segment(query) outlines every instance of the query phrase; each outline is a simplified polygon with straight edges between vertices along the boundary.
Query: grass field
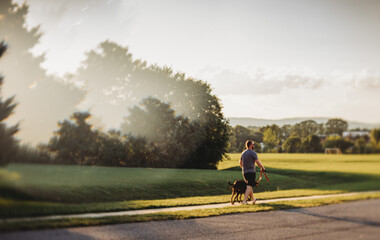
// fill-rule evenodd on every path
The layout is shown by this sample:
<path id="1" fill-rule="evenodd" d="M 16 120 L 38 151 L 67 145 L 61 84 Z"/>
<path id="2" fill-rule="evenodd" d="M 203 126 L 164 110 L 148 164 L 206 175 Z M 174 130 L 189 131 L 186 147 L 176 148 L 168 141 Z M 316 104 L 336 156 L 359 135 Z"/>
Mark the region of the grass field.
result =
<path id="1" fill-rule="evenodd" d="M 278 169 L 286 169 L 317 172 L 318 171 L 337 172 L 359 174 L 365 174 L 380 175 L 380 154 L 356 154 L 350 155 L 346 154 L 342 155 L 310 154 L 258 154 L 259 158 L 267 168 Z M 236 169 L 240 154 L 228 154 L 230 159 L 226 159 L 218 165 L 218 169 Z"/>
<path id="2" fill-rule="evenodd" d="M 113 211 L 135 209 L 228 202 L 230 194 L 227 181 L 241 179 L 241 171 L 238 165 L 239 154 L 230 154 L 229 158 L 220 163 L 217 170 L 167 169 L 120 168 L 106 167 L 70 166 L 17 164 L 12 164 L 0 170 L 0 218 L 36 216 L 92 212 Z M 264 199 L 354 191 L 380 190 L 380 155 L 334 155 L 312 154 L 259 154 L 259 157 L 267 169 L 270 182 L 262 181 L 260 188 L 255 189 L 256 197 Z"/>

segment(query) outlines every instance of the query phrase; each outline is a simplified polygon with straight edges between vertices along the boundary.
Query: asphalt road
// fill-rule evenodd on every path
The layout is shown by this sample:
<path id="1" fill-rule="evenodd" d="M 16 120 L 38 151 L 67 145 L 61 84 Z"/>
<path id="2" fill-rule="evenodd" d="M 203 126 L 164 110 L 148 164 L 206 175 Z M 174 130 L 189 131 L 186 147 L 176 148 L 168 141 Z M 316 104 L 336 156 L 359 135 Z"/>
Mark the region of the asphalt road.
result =
<path id="1" fill-rule="evenodd" d="M 37 239 L 41 240 L 48 239 L 76 239 L 80 240 L 95 239 L 215 239 L 298 239 L 321 239 L 325 240 L 332 239 L 380 239 L 380 199 L 376 199 L 310 208 L 295 209 L 291 210 L 253 213 L 237 214 L 197 219 L 161 221 L 140 223 L 62 229 L 58 230 L 45 230 L 0 234 L 0 240 L 17 239 Z"/>

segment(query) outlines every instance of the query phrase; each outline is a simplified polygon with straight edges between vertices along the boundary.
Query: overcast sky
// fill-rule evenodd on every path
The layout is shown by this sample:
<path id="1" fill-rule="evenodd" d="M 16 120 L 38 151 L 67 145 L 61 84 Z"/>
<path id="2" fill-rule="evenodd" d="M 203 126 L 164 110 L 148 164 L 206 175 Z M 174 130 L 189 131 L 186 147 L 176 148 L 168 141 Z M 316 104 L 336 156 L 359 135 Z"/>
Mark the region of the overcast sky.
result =
<path id="1" fill-rule="evenodd" d="M 175 70 L 208 82 L 221 100 L 227 117 L 250 117 L 275 119 L 293 117 L 334 117 L 367 122 L 380 122 L 380 1 L 374 0 L 276 0 L 223 1 L 219 0 L 186 1 L 138 0 L 134 1 L 122 0 L 25 0 L 31 7 L 27 19 L 29 26 L 41 25 L 43 35 L 40 42 L 32 51 L 37 54 L 46 52 L 46 60 L 43 65 L 49 72 L 61 75 L 76 70 L 85 56 L 85 52 L 95 48 L 100 42 L 109 39 L 129 48 L 134 57 L 143 59 L 152 64 L 171 66 Z M 21 4 L 24 0 L 16 0 Z"/>

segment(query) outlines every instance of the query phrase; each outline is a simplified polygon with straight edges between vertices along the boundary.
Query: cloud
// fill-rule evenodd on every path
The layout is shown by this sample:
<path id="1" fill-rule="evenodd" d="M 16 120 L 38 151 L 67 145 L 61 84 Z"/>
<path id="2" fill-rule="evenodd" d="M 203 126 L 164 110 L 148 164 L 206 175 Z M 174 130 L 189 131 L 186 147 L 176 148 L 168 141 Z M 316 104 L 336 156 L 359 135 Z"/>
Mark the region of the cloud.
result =
<path id="1" fill-rule="evenodd" d="M 379 109 L 380 96 L 378 92 L 380 85 L 380 73 L 364 70 L 356 72 L 333 71 L 324 75 L 316 74 L 314 70 L 295 68 L 282 69 L 266 68 L 252 68 L 247 70 L 235 71 L 219 67 L 208 67 L 200 71 L 197 77 L 208 82 L 214 90 L 214 94 L 219 96 L 224 107 L 225 116 L 266 118 L 271 119 L 290 117 L 337 117 L 352 120 L 370 122 L 378 122 L 380 118 L 379 111 L 368 111 L 368 109 Z"/>
<path id="2" fill-rule="evenodd" d="M 365 69 L 358 72 L 345 72 L 337 70 L 324 75 L 316 74 L 315 71 L 309 69 L 293 68 L 274 69 L 259 67 L 246 70 L 237 71 L 219 67 L 210 66 L 200 70 L 196 77 L 208 82 L 214 90 L 217 95 L 232 95 L 237 94 L 242 95 L 253 95 L 278 94 L 286 91 L 295 90 L 304 91 L 309 90 L 322 91 L 327 88 L 333 88 L 339 91 L 347 90 L 354 91 L 376 89 L 380 89 L 380 73 L 370 71 Z"/>
<path id="3" fill-rule="evenodd" d="M 335 80 L 344 84 L 346 88 L 355 89 L 379 89 L 380 87 L 380 73 L 376 72 L 372 72 L 366 69 L 361 70 L 363 71 L 352 73 L 346 73 L 339 71 L 334 71 L 331 75 L 331 80 Z"/>
<path id="4" fill-rule="evenodd" d="M 285 90 L 290 89 L 317 89 L 323 85 L 324 81 L 323 77 L 316 74 L 309 70 L 291 68 L 293 69 L 272 69 L 260 67 L 253 69 L 238 72 L 232 70 L 215 67 L 207 67 L 200 71 L 198 75 L 200 78 L 210 83 L 217 93 L 222 95 L 227 94 L 271 94 L 280 93 Z"/>

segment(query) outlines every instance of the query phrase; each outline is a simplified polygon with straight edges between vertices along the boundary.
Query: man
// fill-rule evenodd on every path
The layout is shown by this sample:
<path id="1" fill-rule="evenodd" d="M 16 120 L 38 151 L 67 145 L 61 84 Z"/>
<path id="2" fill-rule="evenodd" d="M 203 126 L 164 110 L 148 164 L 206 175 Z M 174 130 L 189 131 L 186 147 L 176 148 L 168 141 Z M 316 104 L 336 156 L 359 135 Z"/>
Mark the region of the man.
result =
<path id="1" fill-rule="evenodd" d="M 241 157 L 239 161 L 239 163 L 242 169 L 243 176 L 245 180 L 247 183 L 247 187 L 242 204 L 247 204 L 247 200 L 250 195 L 253 200 L 253 204 L 255 204 L 256 200 L 257 199 L 253 197 L 253 186 L 255 186 L 256 172 L 256 168 L 255 163 L 262 169 L 265 171 L 265 167 L 262 164 L 258 158 L 257 153 L 253 150 L 255 149 L 254 142 L 251 140 L 247 140 L 246 143 L 246 150 L 242 152 Z"/>

